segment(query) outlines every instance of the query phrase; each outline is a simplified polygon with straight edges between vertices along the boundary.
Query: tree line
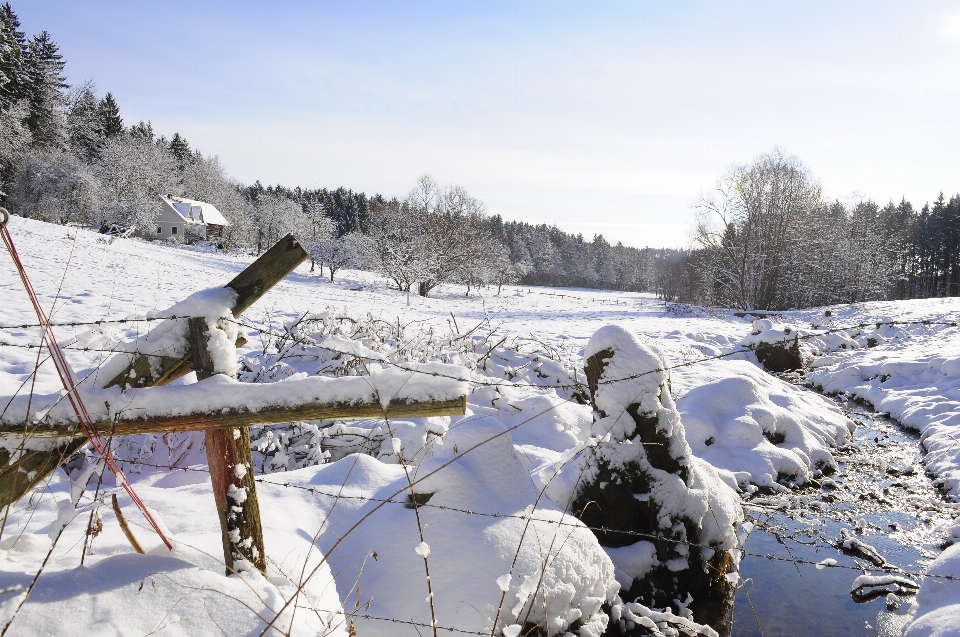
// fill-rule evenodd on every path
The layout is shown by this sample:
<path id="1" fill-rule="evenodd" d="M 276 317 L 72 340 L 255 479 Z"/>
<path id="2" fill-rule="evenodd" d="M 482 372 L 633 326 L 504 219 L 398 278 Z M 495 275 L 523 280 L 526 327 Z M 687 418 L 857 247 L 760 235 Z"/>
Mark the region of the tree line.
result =
<path id="1" fill-rule="evenodd" d="M 960 287 L 960 194 L 947 199 L 942 195 L 918 211 L 906 199 L 881 207 L 869 198 L 846 203 L 824 197 L 819 184 L 798 159 L 777 150 L 757 157 L 752 163 L 733 168 L 697 203 L 696 248 L 682 255 L 673 266 L 662 293 L 667 299 L 748 309 L 776 310 L 877 300 L 958 296 Z"/>
<path id="2" fill-rule="evenodd" d="M 216 155 L 204 155 L 179 134 L 157 135 L 149 121 L 126 126 L 116 98 L 109 92 L 101 96 L 92 80 L 71 87 L 64 73 L 65 61 L 47 31 L 27 39 L 9 2 L 0 6 L 0 202 L 23 216 L 120 232 L 151 228 L 159 210 L 158 195 L 171 194 L 214 203 L 230 221 L 219 247 L 258 254 L 289 232 L 303 239 L 316 267 L 333 279 L 342 268 L 366 268 L 380 273 L 398 289 L 428 295 L 441 284 L 462 284 L 468 294 L 478 286 L 510 283 L 652 292 L 669 301 L 769 310 L 871 300 L 957 296 L 960 290 L 960 196 L 941 197 L 917 211 L 906 200 L 881 207 L 872 201 L 829 201 L 801 162 L 777 150 L 731 170 L 698 203 L 695 246 L 683 250 L 640 248 L 610 243 L 599 233 L 590 239 L 549 225 L 510 221 L 486 213 L 483 204 L 460 186 L 441 186 L 424 175 L 404 198 L 368 195 L 345 188 L 325 189 L 242 184 L 228 177 Z M 172 240 L 200 240 L 190 235 Z"/>

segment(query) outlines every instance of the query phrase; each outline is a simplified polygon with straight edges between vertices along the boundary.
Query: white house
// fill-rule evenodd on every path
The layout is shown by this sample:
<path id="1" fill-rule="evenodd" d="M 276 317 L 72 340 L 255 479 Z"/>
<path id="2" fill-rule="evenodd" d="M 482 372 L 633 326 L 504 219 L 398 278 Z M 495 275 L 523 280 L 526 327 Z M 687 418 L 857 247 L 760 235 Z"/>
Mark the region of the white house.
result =
<path id="1" fill-rule="evenodd" d="M 188 229 L 199 231 L 207 238 L 222 237 L 224 229 L 229 223 L 216 207 L 209 203 L 197 201 L 168 194 L 160 197 L 162 204 L 162 210 L 155 223 L 155 232 L 152 236 L 159 238 L 168 238 L 174 236 L 183 236 Z"/>

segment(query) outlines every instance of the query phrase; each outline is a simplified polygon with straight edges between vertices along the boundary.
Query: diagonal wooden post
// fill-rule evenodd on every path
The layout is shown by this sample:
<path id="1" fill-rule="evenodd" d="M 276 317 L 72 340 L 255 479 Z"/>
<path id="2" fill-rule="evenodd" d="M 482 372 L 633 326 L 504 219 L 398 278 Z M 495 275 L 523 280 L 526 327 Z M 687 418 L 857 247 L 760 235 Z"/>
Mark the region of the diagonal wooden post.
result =
<path id="1" fill-rule="evenodd" d="M 238 317 L 275 285 L 299 266 L 309 255 L 299 242 L 292 234 L 288 234 L 238 275 L 224 287 L 232 289 L 238 294 L 232 310 L 233 316 Z M 157 361 L 156 356 L 140 355 L 121 372 L 104 384 L 103 388 L 129 385 L 136 387 L 162 386 L 168 384 L 192 371 L 192 353 L 188 352 L 180 358 L 165 357 Z"/>
<path id="2" fill-rule="evenodd" d="M 221 526 L 226 574 L 236 573 L 236 567 L 245 560 L 266 575 L 266 563 L 262 527 L 253 471 L 253 462 L 248 431 L 246 427 L 223 429 L 206 429 L 205 434 L 205 443 L 214 496 Z M 213 361 L 208 348 L 209 335 L 206 320 L 202 318 L 190 318 L 188 336 L 192 357 L 192 365 L 200 381 L 215 374 Z"/>

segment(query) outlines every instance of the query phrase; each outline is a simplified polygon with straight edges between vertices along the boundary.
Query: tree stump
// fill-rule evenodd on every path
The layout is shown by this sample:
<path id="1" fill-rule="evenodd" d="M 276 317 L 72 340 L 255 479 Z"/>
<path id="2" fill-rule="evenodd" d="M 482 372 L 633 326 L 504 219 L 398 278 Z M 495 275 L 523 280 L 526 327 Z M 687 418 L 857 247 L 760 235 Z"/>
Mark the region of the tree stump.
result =
<path id="1" fill-rule="evenodd" d="M 675 475 L 689 488 L 693 468 L 689 450 L 681 457 L 676 457 L 677 446 L 672 438 L 683 435 L 680 423 L 669 433 L 662 428 L 656 411 L 642 413 L 639 401 L 626 406 L 624 416 L 629 416 L 635 424 L 634 434 L 628 439 L 602 442 L 585 457 L 591 479 L 580 485 L 571 510 L 588 527 L 605 529 L 595 532 L 601 545 L 612 548 L 624 547 L 643 541 L 653 543 L 658 563 L 619 594 L 626 602 L 641 598 L 644 604 L 656 608 L 672 607 L 675 600 L 684 600 L 689 592 L 695 600 L 691 605 L 696 621 L 709 624 L 722 633 L 724 625 L 730 622 L 734 593 L 733 585 L 724 577 L 733 568 L 730 553 L 718 547 L 706 556 L 699 546 L 702 541 L 698 522 L 683 516 L 671 517 L 670 524 L 665 526 L 661 519 L 664 509 L 655 490 L 657 474 L 665 472 Z M 604 372 L 615 355 L 624 355 L 605 348 L 585 360 L 584 365 L 591 402 L 598 420 L 609 416 L 598 406 L 597 396 L 604 386 Z M 669 393 L 669 380 L 665 378 L 656 391 L 659 405 Z M 610 460 L 626 449 L 637 450 L 635 458 L 624 461 Z M 613 625 L 607 632 L 612 635 L 621 633 L 619 626 Z M 630 634 L 648 634 L 637 626 Z M 669 567 L 685 560 L 686 568 Z"/>

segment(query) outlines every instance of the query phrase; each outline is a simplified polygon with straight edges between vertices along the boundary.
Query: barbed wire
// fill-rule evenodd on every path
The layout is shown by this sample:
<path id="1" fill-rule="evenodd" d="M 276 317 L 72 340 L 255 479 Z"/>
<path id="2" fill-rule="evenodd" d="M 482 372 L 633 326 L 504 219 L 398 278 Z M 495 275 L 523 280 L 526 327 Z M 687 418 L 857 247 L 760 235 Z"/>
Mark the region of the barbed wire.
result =
<path id="1" fill-rule="evenodd" d="M 540 384 L 527 382 L 499 381 L 485 381 L 477 379 L 468 379 L 435 371 L 418 370 L 409 363 L 390 361 L 380 357 L 363 356 L 355 352 L 338 350 L 317 345 L 323 349 L 339 354 L 398 368 L 412 373 L 464 382 L 479 387 L 513 387 L 545 389 L 577 390 L 583 388 L 583 384 L 578 382 L 553 384 L 549 383 Z M 929 319 L 922 319 L 913 321 L 892 321 L 866 322 L 802 334 L 798 333 L 790 339 L 790 334 L 785 334 L 782 342 L 820 338 L 826 335 L 873 327 L 904 325 L 927 325 L 957 327 L 957 321 L 940 321 Z M 748 353 L 754 350 L 747 346 L 740 346 L 740 348 L 716 355 L 654 369 L 614 379 L 598 379 L 597 385 L 609 385 L 636 379 L 649 375 L 692 366 L 714 360 L 718 360 Z M 233 319 L 226 318 L 225 320 L 259 333 L 277 338 L 289 338 L 293 332 L 277 332 Z M 88 352 L 108 352 L 164 358 L 164 355 L 133 352 L 121 352 L 105 349 L 69 347 L 67 349 Z M 17 347 L 33 349 L 41 346 L 38 344 L 17 344 L 0 342 L 0 346 Z M 305 356 L 307 354 L 291 354 L 287 357 Z M 309 344 L 297 343 L 306 349 Z M 181 316 L 168 318 L 190 318 Z"/>
<path id="2" fill-rule="evenodd" d="M 444 505 L 431 504 L 427 502 L 418 502 L 416 506 L 498 519 L 502 518 L 538 521 L 553 525 L 585 528 L 597 533 L 615 533 L 653 540 L 666 541 L 698 549 L 717 550 L 719 547 L 699 544 L 685 540 L 641 532 L 589 526 L 579 521 L 573 522 L 565 522 L 561 520 L 551 520 L 531 515 L 483 512 Z M 255 482 L 288 488 L 295 488 L 330 498 L 378 502 L 407 506 L 411 504 L 402 500 L 375 498 L 371 496 L 349 495 L 327 493 L 319 490 L 315 487 L 308 487 L 291 483 L 277 482 L 260 477 L 254 478 Z M 831 565 L 800 558 L 785 558 L 767 554 L 754 553 L 737 547 L 725 550 L 738 551 L 743 555 L 793 563 L 836 568 L 843 568 L 860 572 L 867 571 L 887 574 L 888 569 L 851 566 L 838 564 Z M 905 575 L 916 577 L 931 577 L 953 581 L 960 581 L 960 577 L 947 575 L 932 575 L 921 572 L 908 572 L 900 570 Z M 572 514 L 566 513 L 575 519 Z"/>
<path id="3" fill-rule="evenodd" d="M 530 520 L 554 525 L 584 528 L 596 533 L 616 533 L 650 540 L 665 541 L 698 549 L 718 550 L 717 546 L 703 545 L 686 540 L 642 532 L 585 525 L 569 512 L 564 513 L 576 521 L 551 520 L 531 514 L 527 515 L 514 513 L 484 512 L 446 505 L 441 505 L 418 501 L 416 505 L 420 507 L 497 519 L 509 519 Z M 255 477 L 253 481 L 272 486 L 297 489 L 337 500 L 353 500 L 412 506 L 410 501 L 382 498 L 360 495 L 347 495 L 340 493 L 328 493 L 317 488 L 286 482 L 279 482 L 263 477 Z M 801 558 L 786 558 L 769 554 L 751 552 L 739 547 L 733 547 L 725 550 L 736 551 L 743 555 L 771 560 L 829 568 L 839 568 L 861 572 L 889 573 L 890 569 L 875 568 L 818 562 Z M 209 473 L 208 469 L 149 463 L 137 460 L 119 460 L 119 462 L 162 469 Z M 911 577 L 928 577 L 952 581 L 960 581 L 960 576 L 929 574 L 921 571 L 911 572 L 897 568 L 898 572 Z M 741 504 L 775 512 L 780 508 L 768 507 L 746 501 Z"/>
<path id="4" fill-rule="evenodd" d="M 924 319 L 912 321 L 896 321 L 866 322 L 848 326 L 832 328 L 806 334 L 785 335 L 784 341 L 817 338 L 828 334 L 885 325 L 934 325 L 956 327 L 957 322 Z M 611 384 L 635 379 L 647 375 L 695 365 L 748 352 L 749 348 L 744 348 L 733 351 L 635 374 L 616 379 L 601 380 L 598 384 Z M 585 526 L 578 522 L 553 521 L 525 515 L 481 512 L 443 505 L 432 505 L 428 502 L 417 505 L 464 514 L 498 518 L 530 519 L 565 526 Z M 785 558 L 767 554 L 754 553 L 738 548 L 734 548 L 744 555 L 779 561 L 833 568 L 844 568 L 857 571 L 887 572 L 886 570 L 835 564 L 825 564 L 799 558 Z M 276 482 L 262 478 L 254 478 L 259 483 L 302 489 L 324 497 L 361 500 L 408 505 L 400 500 L 387 500 L 364 496 L 350 496 L 325 493 L 314 488 L 287 483 Z M 703 546 L 687 541 L 634 531 L 626 531 L 601 527 L 584 527 L 592 531 L 603 533 L 618 533 L 648 539 L 672 542 L 698 548 L 715 550 L 716 547 Z M 483 386 L 526 386 L 541 389 L 565 389 L 583 386 L 579 384 L 546 384 L 469 381 L 473 384 Z M 462 378 L 436 372 L 419 370 L 402 364 L 358 355 L 353 352 L 338 352 L 344 354 L 395 366 L 410 372 L 458 380 Z M 290 337 L 292 332 L 278 333 L 249 324 L 234 320 L 237 324 L 249 329 L 276 337 Z M 902 572 L 906 575 L 917 577 L 932 577 L 950 580 L 960 580 L 960 577 Z M 9 346 L 33 349 L 41 346 L 30 344 L 16 344 L 0 342 L 0 346 Z M 78 351 L 116 351 L 93 348 L 72 348 Z M 164 356 L 137 352 L 120 352 L 129 355 Z M 180 319 L 189 317 L 158 317 L 150 320 Z M 135 321 L 139 319 L 122 319 L 115 322 Z M 403 621 L 387 618 L 375 618 L 387 621 Z M 161 468 L 174 468 L 168 466 L 152 465 Z M 91 324 L 101 324 L 107 321 L 91 322 Z"/>
<path id="5" fill-rule="evenodd" d="M 346 619 L 356 618 L 377 620 L 395 623 L 411 625 L 416 627 L 433 628 L 430 624 L 395 618 L 381 617 L 367 614 L 347 613 L 344 609 L 343 613 Z M 469 631 L 456 628 L 437 625 L 436 630 L 453 632 L 462 634 L 481 635 L 489 635 L 489 631 L 480 632 L 476 631 Z M 338 612 L 329 610 L 312 609 L 322 613 Z"/>
<path id="6" fill-rule="evenodd" d="M 466 379 L 434 371 L 419 370 L 406 364 L 379 358 L 363 356 L 354 352 L 340 350 L 319 346 L 332 352 L 395 367 L 414 373 L 453 380 L 464 381 L 476 386 L 497 387 L 520 387 L 544 389 L 556 389 L 575 390 L 583 387 L 582 383 L 539 384 L 522 382 L 502 381 L 491 382 L 474 379 Z M 924 319 L 915 321 L 887 321 L 863 323 L 849 326 L 833 328 L 812 333 L 795 335 L 791 339 L 789 334 L 785 334 L 783 342 L 812 339 L 826 335 L 875 326 L 892 325 L 935 325 L 955 327 L 959 324 L 955 322 Z M 716 355 L 654 369 L 614 379 L 599 379 L 597 385 L 608 385 L 640 378 L 652 374 L 688 367 L 713 360 L 717 360 L 747 353 L 753 351 L 749 346 L 740 346 L 742 348 Z M 285 338 L 291 336 L 290 332 L 278 333 L 234 320 L 226 319 L 240 325 L 267 335 Z"/>
<path id="7" fill-rule="evenodd" d="M 67 327 L 96 326 L 108 324 L 119 324 L 160 321 L 169 320 L 180 320 L 193 318 L 192 316 L 184 315 L 173 315 L 169 316 L 160 316 L 113 319 L 101 319 L 89 321 L 71 321 L 55 322 L 51 321 L 48 325 L 51 327 Z M 20 324 L 14 324 L 0 325 L 0 329 L 5 329 L 9 330 L 18 329 L 40 328 L 47 326 L 37 323 L 24 323 Z M 350 317 L 329 317 L 335 320 L 350 320 Z M 254 325 L 249 327 L 255 329 Z"/>
<path id="8" fill-rule="evenodd" d="M 192 318 L 189 316 L 175 316 L 164 316 L 137 318 L 109 319 L 102 319 L 91 321 L 75 321 L 53 322 L 48 323 L 50 327 L 74 327 L 113 324 L 120 324 L 185 319 Z M 10 330 L 15 329 L 42 328 L 47 326 L 36 323 L 25 323 L 23 324 L 16 324 L 0 325 L 0 329 Z"/>
<path id="9" fill-rule="evenodd" d="M 159 358 L 171 358 L 170 356 L 159 354 L 153 354 L 136 351 L 130 352 L 113 349 L 84 347 L 66 346 L 61 346 L 61 349 L 83 352 L 100 352 L 118 354 L 124 354 L 134 356 L 143 356 Z M 8 343 L 0 341 L 0 347 L 16 347 L 31 350 L 45 348 L 45 344 L 24 344 Z"/>

